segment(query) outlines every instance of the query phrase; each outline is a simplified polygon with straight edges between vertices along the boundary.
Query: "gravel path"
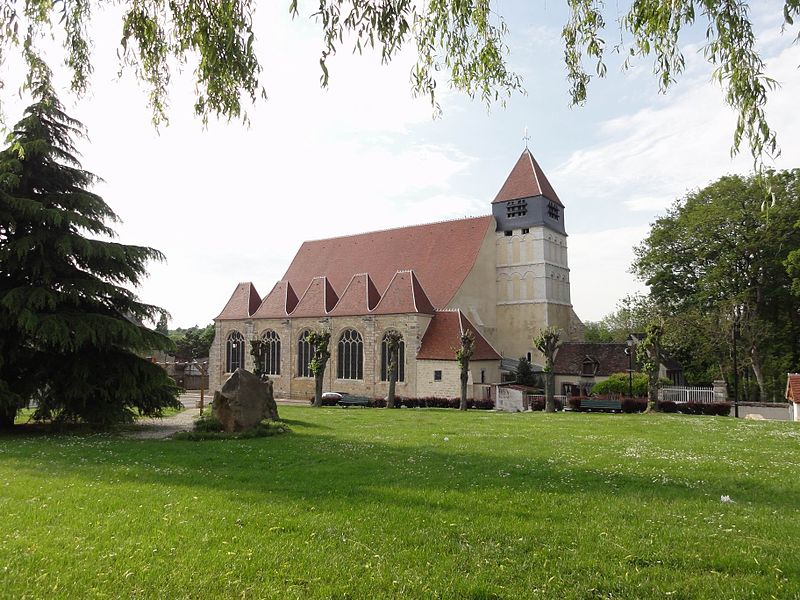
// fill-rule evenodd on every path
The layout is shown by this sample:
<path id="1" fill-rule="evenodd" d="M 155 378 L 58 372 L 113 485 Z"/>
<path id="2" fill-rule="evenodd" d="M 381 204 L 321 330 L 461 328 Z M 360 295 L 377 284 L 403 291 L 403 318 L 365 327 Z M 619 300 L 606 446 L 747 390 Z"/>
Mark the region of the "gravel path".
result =
<path id="1" fill-rule="evenodd" d="M 199 409 L 195 408 L 189 408 L 173 416 L 161 419 L 156 418 L 150 419 L 142 419 L 136 422 L 135 428 L 125 433 L 124 436 L 133 439 L 166 439 L 180 431 L 191 430 L 193 421 L 199 416 Z"/>

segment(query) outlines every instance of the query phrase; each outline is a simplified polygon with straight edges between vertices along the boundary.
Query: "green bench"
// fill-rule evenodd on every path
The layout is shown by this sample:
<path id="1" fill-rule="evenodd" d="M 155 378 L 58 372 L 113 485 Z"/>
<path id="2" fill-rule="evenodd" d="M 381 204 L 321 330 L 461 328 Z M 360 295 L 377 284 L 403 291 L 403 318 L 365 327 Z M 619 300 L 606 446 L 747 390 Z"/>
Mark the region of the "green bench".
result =
<path id="1" fill-rule="evenodd" d="M 371 404 L 369 399 L 364 397 L 350 396 L 344 396 L 336 403 L 340 406 L 345 407 L 354 406 L 358 406 L 369 407 Z"/>
<path id="2" fill-rule="evenodd" d="M 592 410 L 615 411 L 621 411 L 622 409 L 620 400 L 603 399 L 586 398 L 581 400 L 581 405 L 580 403 L 581 410 Z"/>

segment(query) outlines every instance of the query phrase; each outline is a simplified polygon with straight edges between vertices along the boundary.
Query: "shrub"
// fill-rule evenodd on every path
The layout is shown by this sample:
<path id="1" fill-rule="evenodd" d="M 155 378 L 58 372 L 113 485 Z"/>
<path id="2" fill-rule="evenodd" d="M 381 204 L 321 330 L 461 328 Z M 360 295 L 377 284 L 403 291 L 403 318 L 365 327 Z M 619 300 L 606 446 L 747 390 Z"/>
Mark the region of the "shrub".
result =
<path id="1" fill-rule="evenodd" d="M 215 426 L 204 424 L 198 429 L 198 422 L 207 418 L 202 416 L 195 424 L 195 428 L 191 431 L 184 431 L 176 433 L 173 438 L 177 440 L 190 441 L 218 440 L 231 439 L 246 439 L 264 437 L 268 437 L 285 433 L 289 430 L 287 426 L 280 422 L 263 421 L 251 430 L 243 432 L 228 433 L 221 429 L 221 423 L 219 429 L 204 429 L 204 427 L 211 426 Z M 218 425 L 219 421 L 213 419 Z"/>
<path id="2" fill-rule="evenodd" d="M 221 422 L 216 419 L 211 412 L 210 412 L 205 415 L 199 417 L 194 423 L 193 431 L 198 432 L 220 432 L 225 430 Z"/>
<path id="3" fill-rule="evenodd" d="M 678 407 L 676 403 L 672 401 L 662 401 L 658 403 L 658 410 L 665 413 L 678 413 Z"/>
<path id="4" fill-rule="evenodd" d="M 623 398 L 621 401 L 621 409 L 623 413 L 635 413 L 644 412 L 647 408 L 648 403 L 646 398 Z"/>
<path id="5" fill-rule="evenodd" d="M 529 400 L 529 406 L 530 410 L 535 411 L 543 411 L 545 407 L 545 402 L 544 398 L 536 397 Z"/>
<path id="6" fill-rule="evenodd" d="M 322 401 L 322 406 L 326 406 L 329 407 L 333 406 L 337 406 L 338 401 L 334 398 L 323 398 Z M 314 403 L 314 397 L 312 396 L 309 401 L 309 404 L 313 405 Z"/>
<path id="7" fill-rule="evenodd" d="M 684 414 L 691 415 L 699 415 L 704 414 L 704 404 L 696 402 L 687 402 L 679 404 L 679 411 Z"/>
<path id="8" fill-rule="evenodd" d="M 613 393 L 628 395 L 630 382 L 628 373 L 614 373 L 609 378 L 594 385 L 591 390 L 592 394 L 605 395 Z M 633 395 L 641 397 L 647 395 L 648 376 L 644 373 L 634 372 L 632 379 L 632 387 Z"/>
<path id="9" fill-rule="evenodd" d="M 704 413 L 719 416 L 729 416 L 731 411 L 732 406 L 730 402 L 717 402 L 707 405 L 710 412 Z"/>

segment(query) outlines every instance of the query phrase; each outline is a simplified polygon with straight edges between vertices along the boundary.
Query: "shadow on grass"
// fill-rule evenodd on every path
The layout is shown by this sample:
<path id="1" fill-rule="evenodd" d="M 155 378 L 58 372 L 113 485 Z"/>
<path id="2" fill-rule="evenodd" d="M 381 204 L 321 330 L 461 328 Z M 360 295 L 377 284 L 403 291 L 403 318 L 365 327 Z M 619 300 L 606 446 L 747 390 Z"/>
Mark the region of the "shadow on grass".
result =
<path id="1" fill-rule="evenodd" d="M 281 418 L 279 421 L 286 424 L 290 426 L 301 426 L 306 428 L 315 429 L 323 429 L 328 430 L 333 429 L 329 426 L 316 423 L 302 420 Z"/>
<path id="2" fill-rule="evenodd" d="M 157 485 L 205 488 L 260 502 L 268 495 L 271 501 L 282 497 L 288 501 L 320 503 L 320 510 L 338 510 L 343 505 L 362 504 L 400 509 L 423 505 L 438 511 L 462 513 L 466 495 L 488 493 L 490 497 L 511 498 L 518 508 L 502 507 L 503 512 L 529 518 L 534 510 L 520 509 L 518 500 L 528 493 L 540 493 L 549 496 L 591 494 L 595 499 L 622 497 L 634 504 L 646 500 L 705 502 L 732 489 L 739 490 L 739 501 L 765 505 L 780 511 L 795 510 L 798 491 L 795 486 L 779 486 L 729 471 L 715 474 L 699 470 L 695 475 L 704 479 L 703 487 L 691 487 L 679 481 L 655 480 L 653 473 L 629 473 L 630 460 L 618 459 L 627 469 L 613 472 L 611 463 L 599 468 L 561 464 L 543 456 L 524 457 L 504 455 L 501 448 L 494 454 L 439 448 L 435 444 L 402 446 L 380 441 L 360 441 L 296 428 L 327 429 L 331 427 L 290 418 L 283 421 L 293 427 L 293 433 L 273 438 L 225 442 L 223 453 L 219 444 L 158 443 L 157 452 L 152 444 L 103 437 L 101 450 L 93 450 L 94 435 L 77 444 L 62 444 L 57 436 L 43 442 L 55 445 L 46 460 L 57 466 L 59 475 L 96 481 L 105 477 Z M 34 477 L 50 477 L 29 463 L 31 446 L 8 443 L 0 456 L 0 463 L 14 461 L 13 468 Z M 496 447 L 485 444 L 487 453 Z"/>

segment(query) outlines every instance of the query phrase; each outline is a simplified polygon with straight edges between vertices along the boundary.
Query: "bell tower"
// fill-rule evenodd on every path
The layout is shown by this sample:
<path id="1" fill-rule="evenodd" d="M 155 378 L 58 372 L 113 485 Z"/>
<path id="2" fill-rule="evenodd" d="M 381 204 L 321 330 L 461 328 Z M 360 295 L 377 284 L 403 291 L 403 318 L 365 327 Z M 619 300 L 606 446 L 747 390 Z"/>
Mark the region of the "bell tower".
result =
<path id="1" fill-rule="evenodd" d="M 572 309 L 567 251 L 567 235 L 565 227 L 565 207 L 528 148 L 525 148 L 492 204 L 492 213 L 496 222 L 497 338 L 497 345 L 505 358 L 517 358 L 531 354 L 536 363 L 536 352 L 532 346 L 532 339 L 541 329 L 553 325 L 562 331 L 562 341 L 582 339 L 582 324 Z"/>

